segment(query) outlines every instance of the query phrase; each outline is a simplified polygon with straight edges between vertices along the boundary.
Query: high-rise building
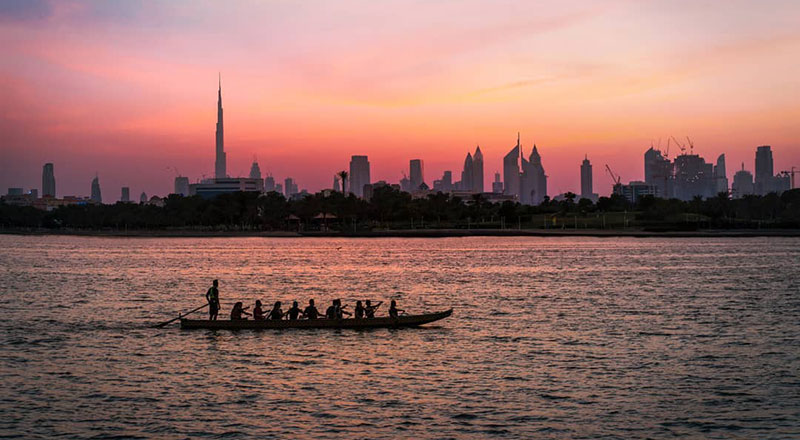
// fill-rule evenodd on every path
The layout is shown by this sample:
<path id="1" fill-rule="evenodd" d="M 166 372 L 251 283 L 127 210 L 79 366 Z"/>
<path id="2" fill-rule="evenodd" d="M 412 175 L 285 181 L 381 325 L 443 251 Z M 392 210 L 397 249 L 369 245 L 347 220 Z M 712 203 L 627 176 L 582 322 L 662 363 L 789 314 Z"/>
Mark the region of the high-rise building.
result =
<path id="1" fill-rule="evenodd" d="M 98 204 L 102 204 L 102 198 L 100 186 L 99 182 L 99 178 L 96 176 L 91 183 L 91 200 Z"/>
<path id="2" fill-rule="evenodd" d="M 504 194 L 508 195 L 515 196 L 519 199 L 520 195 L 520 172 L 519 161 L 521 152 L 519 133 L 516 146 L 503 158 L 503 163 Z"/>
<path id="3" fill-rule="evenodd" d="M 594 200 L 595 196 L 593 193 L 593 177 L 592 166 L 588 158 L 587 154 L 584 159 L 580 168 L 581 176 L 581 190 L 580 197 L 585 199 Z"/>
<path id="4" fill-rule="evenodd" d="M 284 181 L 284 195 L 288 198 L 298 193 L 298 186 L 295 182 L 292 177 L 287 177 Z"/>
<path id="5" fill-rule="evenodd" d="M 540 155 L 535 144 L 534 145 L 529 160 L 522 159 L 522 172 L 520 188 L 520 202 L 524 204 L 533 205 L 537 205 L 543 202 L 547 192 L 547 177 L 543 168 Z"/>
<path id="6" fill-rule="evenodd" d="M 352 155 L 349 167 L 349 172 L 350 192 L 351 192 L 358 197 L 364 197 L 364 185 L 371 184 L 370 169 L 370 164 L 366 155 Z"/>
<path id="7" fill-rule="evenodd" d="M 733 185 L 732 183 L 731 191 L 732 197 L 736 199 L 744 197 L 744 196 L 754 194 L 755 190 L 753 176 L 750 172 L 744 169 L 744 163 L 742 163 L 742 168 L 734 174 Z"/>
<path id="8" fill-rule="evenodd" d="M 771 148 L 770 146 L 759 146 L 757 149 L 755 159 L 755 178 L 754 183 L 755 189 L 755 193 L 759 195 L 765 195 L 772 191 L 772 182 L 774 173 L 773 158 Z"/>
<path id="9" fill-rule="evenodd" d="M 47 163 L 43 166 L 42 181 L 42 197 L 56 197 L 56 186 L 54 174 L 54 167 L 52 163 Z"/>
<path id="10" fill-rule="evenodd" d="M 410 192 L 412 191 L 411 187 L 411 183 L 410 179 L 406 176 L 405 175 L 400 179 L 399 183 L 401 190 L 406 192 Z"/>
<path id="11" fill-rule="evenodd" d="M 675 158 L 674 168 L 675 172 L 674 179 L 674 197 L 687 202 L 697 196 L 707 198 L 715 196 L 716 184 L 713 175 L 713 165 L 705 162 L 703 158 L 696 154 L 681 154 Z M 659 192 L 656 197 L 664 197 Z"/>
<path id="12" fill-rule="evenodd" d="M 492 184 L 492 192 L 496 194 L 502 194 L 503 192 L 503 183 L 501 180 L 501 176 L 499 172 L 495 172 L 494 177 L 494 181 Z"/>
<path id="13" fill-rule="evenodd" d="M 264 191 L 266 192 L 270 192 L 275 191 L 280 192 L 280 191 L 276 189 L 275 181 L 273 177 L 274 176 L 269 175 L 265 178 L 264 185 Z"/>
<path id="14" fill-rule="evenodd" d="M 726 173 L 725 156 L 726 155 L 722 154 L 718 158 L 716 164 L 713 169 L 713 176 L 715 184 L 715 190 L 716 194 L 723 193 L 728 193 L 728 181 Z"/>
<path id="15" fill-rule="evenodd" d="M 223 115 L 223 111 L 221 93 L 221 77 L 220 79 L 218 93 L 218 115 L 216 127 L 216 150 L 215 173 L 215 178 L 222 179 L 227 177 L 226 164 L 226 154 L 224 150 L 224 138 Z"/>
<path id="16" fill-rule="evenodd" d="M 140 203 L 146 203 L 148 200 L 147 194 L 144 192 L 142 192 L 140 196 Z"/>
<path id="17" fill-rule="evenodd" d="M 424 182 L 424 165 L 422 159 L 411 159 L 410 162 L 410 188 L 411 192 L 419 190 Z"/>
<path id="18" fill-rule="evenodd" d="M 340 179 L 338 175 L 334 175 L 333 182 L 333 191 L 336 192 L 340 192 L 341 190 Z"/>
<path id="19" fill-rule="evenodd" d="M 38 189 L 33 188 L 31 189 L 30 189 L 29 193 L 28 193 L 33 200 L 35 200 L 39 198 L 38 195 Z"/>
<path id="20" fill-rule="evenodd" d="M 283 194 L 283 185 L 279 183 L 275 185 L 275 192 L 282 194 Z"/>
<path id="21" fill-rule="evenodd" d="M 452 172 L 450 171 L 444 171 L 443 174 L 441 181 L 442 189 L 443 192 L 448 192 L 452 191 L 453 187 L 452 178 Z"/>
<path id="22" fill-rule="evenodd" d="M 474 164 L 473 159 L 471 153 L 468 152 L 464 162 L 463 170 L 461 174 L 461 179 L 460 184 L 458 189 L 462 191 L 474 191 Z"/>
<path id="23" fill-rule="evenodd" d="M 484 162 L 483 155 L 478 145 L 475 152 L 473 156 L 473 166 L 472 191 L 480 193 L 484 192 Z"/>
<path id="24" fill-rule="evenodd" d="M 174 182 L 174 194 L 178 194 L 184 197 L 190 195 L 190 188 L 189 181 L 188 177 L 182 176 L 176 176 Z"/>
<path id="25" fill-rule="evenodd" d="M 260 168 L 258 163 L 254 160 L 251 166 L 251 168 L 249 176 L 250 179 L 261 179 L 262 177 Z"/>
<path id="26" fill-rule="evenodd" d="M 660 151 L 651 147 L 644 153 L 644 159 L 645 183 L 657 187 L 658 197 L 667 198 L 673 197 L 674 176 L 672 163 Z"/>
<path id="27" fill-rule="evenodd" d="M 130 191 L 129 187 L 122 187 L 121 190 L 121 196 L 120 201 L 124 203 L 130 202 Z"/>

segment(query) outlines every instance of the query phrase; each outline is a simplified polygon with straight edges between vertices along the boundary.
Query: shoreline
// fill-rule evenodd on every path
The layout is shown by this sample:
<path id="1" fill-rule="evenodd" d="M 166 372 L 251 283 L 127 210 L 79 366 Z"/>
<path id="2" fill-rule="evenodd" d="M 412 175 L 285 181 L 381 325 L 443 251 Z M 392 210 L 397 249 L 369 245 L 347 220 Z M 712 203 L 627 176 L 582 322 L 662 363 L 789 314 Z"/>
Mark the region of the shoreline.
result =
<path id="1" fill-rule="evenodd" d="M 140 230 L 130 231 L 108 230 L 58 230 L 36 229 L 0 229 L 1 235 L 111 237 L 128 238 L 224 238 L 247 237 L 280 238 L 436 238 L 459 237 L 592 237 L 596 238 L 613 237 L 657 238 L 706 238 L 721 237 L 725 238 L 746 237 L 800 237 L 800 229 L 714 229 L 690 231 L 651 231 L 640 229 L 609 230 L 595 229 L 507 229 L 503 230 L 493 229 L 419 229 L 364 231 L 352 233 L 329 232 L 253 231 L 202 231 L 180 230 Z"/>

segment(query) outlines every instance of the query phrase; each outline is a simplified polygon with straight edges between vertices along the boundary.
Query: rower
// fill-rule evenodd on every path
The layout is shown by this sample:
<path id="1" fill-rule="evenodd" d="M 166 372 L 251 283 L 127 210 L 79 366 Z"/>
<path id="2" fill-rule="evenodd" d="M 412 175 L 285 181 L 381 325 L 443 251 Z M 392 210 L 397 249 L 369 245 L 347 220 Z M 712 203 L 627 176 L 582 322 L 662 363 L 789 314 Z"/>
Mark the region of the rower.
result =
<path id="1" fill-rule="evenodd" d="M 361 300 L 357 300 L 355 308 L 355 318 L 358 319 L 362 319 L 364 318 L 365 310 L 364 306 L 362 304 Z"/>
<path id="2" fill-rule="evenodd" d="M 262 308 L 262 303 L 260 300 L 256 300 L 255 305 L 253 312 L 253 319 L 256 320 L 265 320 L 266 318 L 265 312 Z"/>
<path id="3" fill-rule="evenodd" d="M 366 318 L 374 318 L 375 316 L 375 312 L 382 303 L 382 301 L 380 301 L 376 304 L 374 306 L 372 305 L 370 300 L 366 300 L 365 305 L 365 314 Z"/>
<path id="4" fill-rule="evenodd" d="M 309 305 L 307 306 L 303 312 L 303 316 L 307 319 L 317 319 L 319 315 L 319 313 L 315 306 L 314 300 L 310 298 L 309 303 Z"/>
<path id="5" fill-rule="evenodd" d="M 269 315 L 269 319 L 274 320 L 280 320 L 283 318 L 284 314 L 281 309 L 281 303 L 282 302 L 279 301 L 275 302 L 274 306 Z"/>
<path id="6" fill-rule="evenodd" d="M 348 306 L 342 306 L 342 304 L 341 299 L 335 299 L 334 303 L 336 307 L 335 313 L 336 319 L 343 319 L 343 315 L 345 314 L 352 317 L 352 313 L 345 311 L 344 308 Z"/>
<path id="7" fill-rule="evenodd" d="M 398 313 L 405 313 L 405 311 L 401 309 L 397 309 L 396 301 L 391 299 L 389 311 L 389 316 L 393 318 L 397 318 L 398 317 Z"/>
<path id="8" fill-rule="evenodd" d="M 231 312 L 230 317 L 231 320 L 244 320 L 248 319 L 244 315 L 252 315 L 245 310 L 250 307 L 244 308 L 241 301 L 235 303 Z"/>
<path id="9" fill-rule="evenodd" d="M 216 320 L 217 318 L 220 306 L 219 297 L 218 284 L 218 280 L 214 279 L 212 285 L 212 287 L 207 290 L 206 296 L 209 306 L 209 320 Z"/>
<path id="10" fill-rule="evenodd" d="M 297 320 L 299 315 L 301 312 L 297 301 L 293 301 L 292 307 L 286 311 L 287 316 L 288 314 L 289 320 Z"/>

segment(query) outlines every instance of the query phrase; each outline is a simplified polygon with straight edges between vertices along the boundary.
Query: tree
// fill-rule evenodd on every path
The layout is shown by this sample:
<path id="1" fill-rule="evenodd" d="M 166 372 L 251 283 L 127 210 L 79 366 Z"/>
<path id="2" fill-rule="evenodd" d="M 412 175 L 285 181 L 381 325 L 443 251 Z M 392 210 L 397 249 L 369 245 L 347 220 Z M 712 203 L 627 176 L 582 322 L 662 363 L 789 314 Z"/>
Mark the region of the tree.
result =
<path id="1" fill-rule="evenodd" d="M 347 194 L 346 187 L 346 185 L 349 174 L 347 171 L 343 170 L 339 172 L 336 174 L 340 177 L 342 184 L 342 194 Z"/>

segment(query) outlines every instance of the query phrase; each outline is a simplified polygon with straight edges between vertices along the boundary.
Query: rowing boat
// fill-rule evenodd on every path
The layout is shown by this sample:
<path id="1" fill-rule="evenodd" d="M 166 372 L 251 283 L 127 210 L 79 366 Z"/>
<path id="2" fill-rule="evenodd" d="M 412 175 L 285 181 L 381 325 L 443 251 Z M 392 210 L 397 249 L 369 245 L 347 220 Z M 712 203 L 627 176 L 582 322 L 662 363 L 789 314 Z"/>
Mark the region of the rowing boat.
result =
<path id="1" fill-rule="evenodd" d="M 384 317 L 357 319 L 352 318 L 346 319 L 281 320 L 203 320 L 181 319 L 181 329 L 241 330 L 252 329 L 291 329 L 295 328 L 312 329 L 354 329 L 414 327 L 437 321 L 450 316 L 454 310 L 450 309 L 442 312 L 416 315 L 405 315 L 394 318 L 390 317 Z"/>

